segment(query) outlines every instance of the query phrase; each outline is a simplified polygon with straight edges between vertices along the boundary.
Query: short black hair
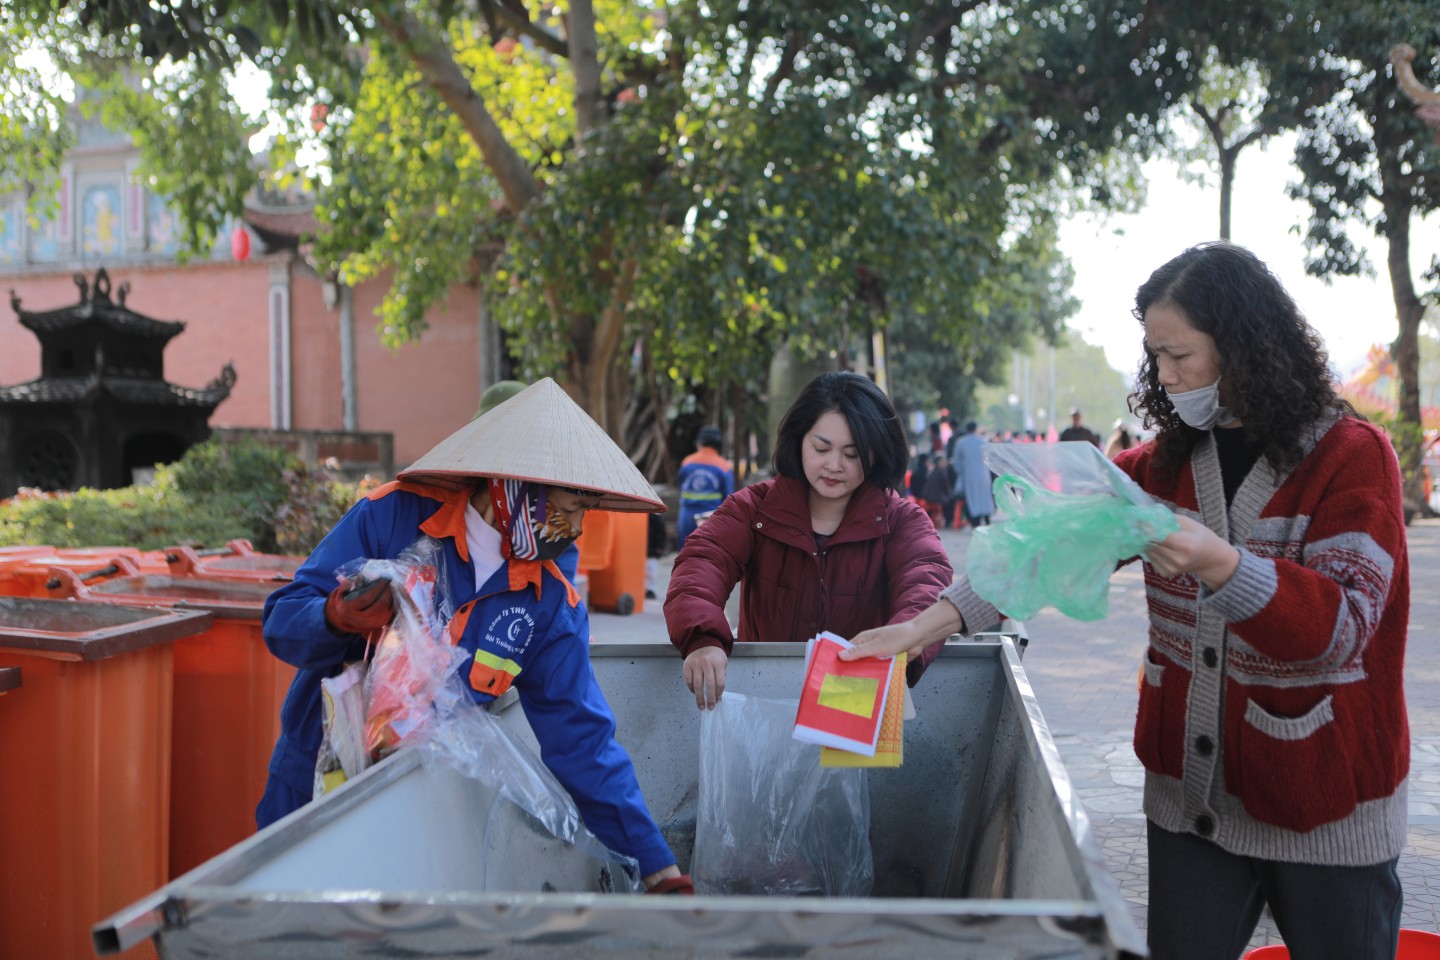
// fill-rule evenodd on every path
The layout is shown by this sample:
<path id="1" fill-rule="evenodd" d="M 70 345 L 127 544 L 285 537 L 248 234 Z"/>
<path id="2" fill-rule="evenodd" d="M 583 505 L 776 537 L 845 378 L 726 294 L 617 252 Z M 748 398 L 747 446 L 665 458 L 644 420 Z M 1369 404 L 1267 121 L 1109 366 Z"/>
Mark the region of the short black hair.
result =
<path id="1" fill-rule="evenodd" d="M 899 489 L 909 460 L 909 443 L 898 413 L 886 394 L 867 377 L 848 371 L 831 371 L 814 378 L 800 393 L 787 411 L 778 428 L 773 459 L 774 470 L 779 475 L 804 480 L 801 449 L 804 438 L 819 418 L 834 410 L 844 417 L 854 440 L 866 480 L 882 488 Z"/>
<path id="2" fill-rule="evenodd" d="M 723 435 L 718 427 L 711 425 L 701 426 L 698 432 L 696 442 L 697 446 L 708 446 L 720 451 L 723 445 Z"/>

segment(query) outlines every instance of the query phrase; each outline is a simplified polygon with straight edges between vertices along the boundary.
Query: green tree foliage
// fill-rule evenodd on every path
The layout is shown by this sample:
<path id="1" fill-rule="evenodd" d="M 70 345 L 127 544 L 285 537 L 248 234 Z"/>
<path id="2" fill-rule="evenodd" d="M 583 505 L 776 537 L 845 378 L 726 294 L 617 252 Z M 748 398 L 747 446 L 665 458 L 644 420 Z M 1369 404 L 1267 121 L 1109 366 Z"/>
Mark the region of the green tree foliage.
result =
<path id="1" fill-rule="evenodd" d="M 976 411 L 984 408 L 976 402 L 976 391 L 986 384 L 1005 383 L 1013 353 L 1034 353 L 1041 343 L 1064 342 L 1063 323 L 1076 309 L 1069 291 L 1073 269 L 1057 253 L 1052 237 L 1044 229 L 1018 237 L 1013 269 L 1003 272 L 1010 289 L 977 306 L 978 322 L 967 325 L 938 345 L 925 318 L 904 315 L 893 318 L 887 330 L 893 375 L 892 396 L 901 412 L 916 410 L 928 413 L 942 408 L 954 411 Z"/>
<path id="2" fill-rule="evenodd" d="M 474 4 L 278 0 L 133 4 L 95 1 L 60 4 L 64 43 L 85 49 L 88 82 L 100 82 L 99 62 L 124 64 L 128 71 L 110 109 L 139 128 L 152 173 L 165 166 L 200 243 L 258 175 L 226 133 L 264 120 L 276 131 L 270 161 L 312 180 L 322 227 L 313 248 L 319 266 L 353 282 L 386 273 L 393 281 L 382 311 L 382 335 L 396 343 L 420 334 L 425 313 L 455 281 L 480 279 L 521 358 L 522 374 L 557 373 L 613 435 L 629 381 L 611 375 L 638 344 L 670 383 L 759 383 L 779 343 L 837 347 L 890 323 L 907 324 L 905 356 L 960 350 L 962 368 L 987 367 L 986 354 L 1050 329 L 1065 309 L 1049 283 L 1054 219 L 1076 203 L 1122 204 L 1131 196 L 1136 159 L 1154 143 L 1154 120 L 1187 67 L 1142 18 L 1143 0 L 814 4 L 804 0 L 751 3 L 478 0 Z M 227 94 L 235 65 L 247 59 L 271 78 L 269 105 L 251 118 Z M 21 8 L 51 9 L 52 0 L 20 0 Z"/>
<path id="3" fill-rule="evenodd" d="M 43 10 L 31 10 L 20 6 L 0 5 L 0 113 L 0 182 L 0 194 L 25 189 L 28 215 L 34 217 L 48 213 L 55 206 L 60 165 L 73 140 L 71 128 L 64 122 L 67 106 L 62 87 L 46 71 L 46 52 L 57 49 L 64 31 L 48 21 Z"/>
<path id="4" fill-rule="evenodd" d="M 978 390 L 973 405 L 960 408 L 959 420 L 974 419 L 990 431 L 1026 429 L 1026 397 L 1034 429 L 1043 434 L 1052 422 L 1058 432 L 1071 424 L 1069 410 L 1080 408 L 1084 425 L 1106 439 L 1116 418 L 1135 424 L 1137 418 L 1128 412 L 1126 401 L 1134 374 L 1124 374 L 1111 367 L 1102 348 L 1085 342 L 1079 335 L 1070 332 L 1058 346 L 1019 353 L 1001 383 Z M 1142 333 L 1137 323 L 1135 336 L 1137 368 Z"/>
<path id="5" fill-rule="evenodd" d="M 157 467 L 154 483 L 111 490 L 84 489 L 63 494 L 23 494 L 0 503 L 0 545 L 42 543 L 57 547 L 126 546 L 147 550 L 185 544 L 206 547 L 220 546 L 233 539 L 249 539 L 257 551 L 307 555 L 355 500 L 355 489 L 331 481 L 323 471 L 308 467 L 289 452 L 255 442 L 208 442 L 195 446 L 174 464 Z"/>
<path id="6" fill-rule="evenodd" d="M 1184 49 L 1177 56 L 1189 69 L 1173 86 L 1184 106 L 1179 116 L 1188 116 L 1201 133 L 1200 145 L 1190 144 L 1177 128 L 1175 114 L 1165 119 L 1170 147 L 1182 162 L 1198 160 L 1217 174 L 1219 190 L 1219 238 L 1231 239 L 1231 199 L 1238 154 L 1251 144 L 1261 144 L 1280 132 L 1304 125 L 1311 111 L 1335 93 L 1335 78 L 1326 72 L 1316 55 L 1315 20 L 1285 1 L 1237 2 L 1218 0 L 1212 3 L 1165 4 L 1155 12 L 1164 19 L 1166 40 Z"/>
<path id="7" fill-rule="evenodd" d="M 1295 156 L 1303 178 L 1291 191 L 1310 205 L 1311 217 L 1306 236 L 1308 271 L 1321 277 L 1375 272 L 1351 234 L 1352 227 L 1365 226 L 1386 243 L 1386 266 L 1400 332 L 1391 347 L 1399 381 L 1396 424 L 1392 431 L 1404 476 L 1407 508 L 1428 514 L 1422 490 L 1419 332 L 1427 299 L 1435 299 L 1440 263 L 1431 263 L 1422 275 L 1432 288 L 1420 291 L 1410 263 L 1410 235 L 1413 223 L 1432 214 L 1440 204 L 1440 145 L 1401 92 L 1390 60 L 1391 47 L 1404 42 L 1422 53 L 1412 66 L 1420 83 L 1432 88 L 1440 84 L 1440 21 L 1432 4 L 1407 0 L 1318 3 L 1313 20 L 1319 49 L 1316 58 L 1330 77 L 1335 94 L 1314 114 L 1311 124 L 1302 131 Z"/>

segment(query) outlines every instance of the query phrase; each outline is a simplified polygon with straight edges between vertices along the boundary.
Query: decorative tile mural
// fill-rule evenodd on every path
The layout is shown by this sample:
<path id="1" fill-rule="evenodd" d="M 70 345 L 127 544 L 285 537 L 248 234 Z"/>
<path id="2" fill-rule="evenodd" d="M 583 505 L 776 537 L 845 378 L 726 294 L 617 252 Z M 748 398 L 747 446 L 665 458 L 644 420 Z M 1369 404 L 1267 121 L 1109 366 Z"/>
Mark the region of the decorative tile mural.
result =
<path id="1" fill-rule="evenodd" d="M 0 264 L 18 264 L 24 261 L 23 227 L 23 206 L 21 202 L 16 201 L 0 206 Z"/>
<path id="2" fill-rule="evenodd" d="M 121 193 L 119 183 L 115 182 L 91 185 L 85 188 L 81 200 L 81 253 L 88 257 L 118 255 L 121 250 Z"/>
<path id="3" fill-rule="evenodd" d="M 146 191 L 148 240 L 147 249 L 152 254 L 174 255 L 180 249 L 180 227 L 175 215 L 168 207 L 162 197 Z"/>
<path id="4" fill-rule="evenodd" d="M 60 259 L 59 220 L 52 218 L 47 218 L 29 231 L 28 241 L 29 259 L 33 262 L 46 262 Z"/>

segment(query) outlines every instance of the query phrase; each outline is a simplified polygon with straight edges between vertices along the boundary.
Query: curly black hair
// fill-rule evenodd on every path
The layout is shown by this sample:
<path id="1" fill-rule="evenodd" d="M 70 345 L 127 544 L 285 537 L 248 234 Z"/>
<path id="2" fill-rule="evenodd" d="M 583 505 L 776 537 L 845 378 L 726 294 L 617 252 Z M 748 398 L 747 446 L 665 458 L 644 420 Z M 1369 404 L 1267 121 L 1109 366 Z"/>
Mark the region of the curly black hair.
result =
<path id="1" fill-rule="evenodd" d="M 846 371 L 831 371 L 818 376 L 803 389 L 784 416 L 778 428 L 773 458 L 775 473 L 805 481 L 801 451 L 804 437 L 823 414 L 838 411 L 847 422 L 863 465 L 865 479 L 883 488 L 900 489 L 909 460 L 909 444 L 898 414 L 890 400 L 876 384 L 860 374 Z"/>
<path id="2" fill-rule="evenodd" d="M 1147 310 L 1158 302 L 1181 310 L 1194 328 L 1212 337 L 1220 357 L 1221 402 L 1241 421 L 1247 442 L 1280 471 L 1293 466 L 1302 458 L 1301 439 L 1305 428 L 1329 409 L 1359 417 L 1352 406 L 1338 395 L 1323 340 L 1305 319 L 1296 303 L 1263 261 L 1244 248 L 1223 240 L 1194 245 L 1153 272 L 1137 291 L 1133 314 L 1143 327 Z M 1156 430 L 1157 460 L 1163 470 L 1178 472 L 1204 433 L 1185 424 L 1159 382 L 1156 356 L 1147 349 L 1138 369 L 1136 390 L 1129 396 L 1129 409 Z"/>

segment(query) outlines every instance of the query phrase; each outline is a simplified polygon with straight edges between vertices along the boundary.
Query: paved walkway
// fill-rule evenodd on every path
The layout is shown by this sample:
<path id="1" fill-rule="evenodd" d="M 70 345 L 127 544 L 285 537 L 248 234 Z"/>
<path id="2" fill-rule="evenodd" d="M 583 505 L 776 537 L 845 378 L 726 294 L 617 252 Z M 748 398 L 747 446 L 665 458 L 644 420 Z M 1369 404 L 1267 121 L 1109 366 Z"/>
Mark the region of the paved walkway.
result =
<path id="1" fill-rule="evenodd" d="M 1135 675 L 1146 637 L 1143 584 L 1139 570 L 1126 568 L 1112 578 L 1109 616 L 1092 624 L 1072 620 L 1046 609 L 1025 624 L 1031 641 L 1023 664 L 1068 772 L 1091 817 L 1101 847 L 1142 931 L 1145 923 L 1147 867 L 1141 799 L 1142 772 L 1130 746 L 1135 710 Z M 1440 520 L 1417 521 L 1409 528 L 1412 589 L 1412 614 L 1406 666 L 1406 694 L 1412 734 L 1409 842 L 1398 864 L 1405 890 L 1404 927 L 1440 932 Z M 649 601 L 632 617 L 593 613 L 592 628 L 596 642 L 667 641 L 659 602 Z M 969 531 L 944 531 L 940 534 L 957 570 L 963 570 Z M 1267 915 L 1251 944 L 1255 946 L 1281 942 Z M 670 557 L 659 561 L 660 596 L 669 572 Z"/>

